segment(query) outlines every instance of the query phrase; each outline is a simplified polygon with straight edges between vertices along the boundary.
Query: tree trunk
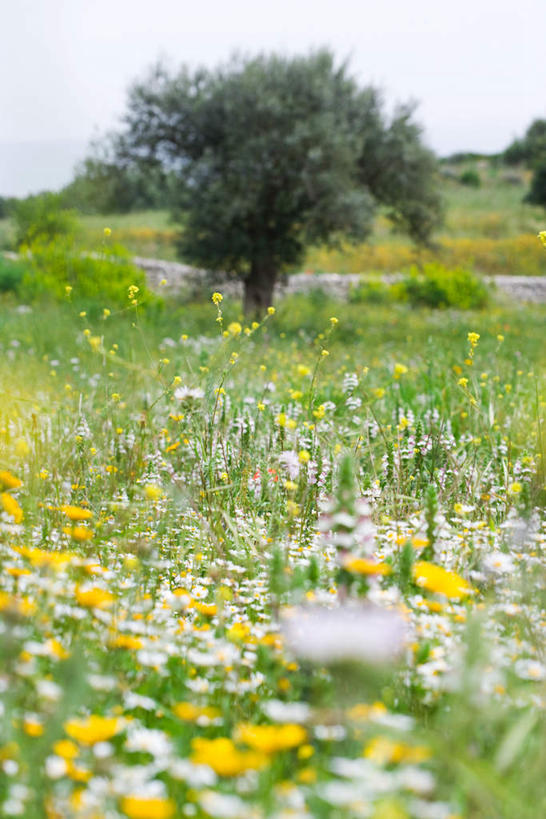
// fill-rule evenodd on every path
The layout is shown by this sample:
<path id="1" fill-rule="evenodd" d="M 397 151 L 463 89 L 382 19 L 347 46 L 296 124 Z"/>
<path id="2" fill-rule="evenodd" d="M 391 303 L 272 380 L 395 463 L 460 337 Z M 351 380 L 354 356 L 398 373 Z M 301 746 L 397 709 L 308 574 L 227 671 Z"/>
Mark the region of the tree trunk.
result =
<path id="1" fill-rule="evenodd" d="M 252 264 L 250 275 L 244 281 L 244 294 L 243 307 L 245 316 L 252 318 L 259 317 L 263 317 L 266 312 L 268 307 L 272 305 L 273 301 L 273 292 L 277 276 L 277 271 L 269 264 Z"/>

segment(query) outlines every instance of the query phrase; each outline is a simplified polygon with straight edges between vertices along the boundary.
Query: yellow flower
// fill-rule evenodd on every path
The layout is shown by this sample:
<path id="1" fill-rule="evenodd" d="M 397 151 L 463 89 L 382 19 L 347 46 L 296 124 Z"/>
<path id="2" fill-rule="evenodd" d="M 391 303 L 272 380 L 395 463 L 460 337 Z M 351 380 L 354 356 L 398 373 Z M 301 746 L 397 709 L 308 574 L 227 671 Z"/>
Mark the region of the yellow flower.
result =
<path id="1" fill-rule="evenodd" d="M 467 388 L 466 387 L 468 383 L 468 378 L 464 377 L 460 377 L 457 384 L 463 388 Z"/>
<path id="2" fill-rule="evenodd" d="M 368 742 L 362 755 L 380 765 L 403 763 L 414 764 L 418 764 L 430 758 L 431 754 L 429 749 L 424 746 L 412 746 L 400 741 L 396 741 L 384 736 L 377 736 Z"/>
<path id="3" fill-rule="evenodd" d="M 15 550 L 24 557 L 36 568 L 52 568 L 56 570 L 60 570 L 67 564 L 73 560 L 74 555 L 68 552 L 49 551 L 37 548 L 27 547 L 20 547 Z"/>
<path id="4" fill-rule="evenodd" d="M 23 725 L 23 729 L 28 736 L 34 737 L 38 737 L 44 734 L 44 727 L 42 723 L 36 719 L 31 717 L 24 719 Z"/>
<path id="5" fill-rule="evenodd" d="M 218 305 L 223 299 L 223 295 L 219 292 L 215 291 L 212 295 L 212 300 L 215 305 Z"/>
<path id="6" fill-rule="evenodd" d="M 276 312 L 275 307 L 271 306 L 270 305 L 267 309 L 267 311 L 268 315 L 272 315 Z"/>
<path id="7" fill-rule="evenodd" d="M 22 481 L 18 478 L 6 470 L 0 470 L 0 481 L 6 489 L 17 489 L 22 485 Z"/>
<path id="8" fill-rule="evenodd" d="M 408 372 L 408 368 L 406 365 L 399 363 L 395 363 L 393 373 L 393 377 L 398 380 L 400 377 Z"/>
<path id="9" fill-rule="evenodd" d="M 141 639 L 132 635 L 124 634 L 118 634 L 110 643 L 113 647 L 131 650 L 138 650 L 142 648 L 143 644 Z"/>
<path id="10" fill-rule="evenodd" d="M 479 334 L 475 332 L 469 332 L 467 335 L 468 340 L 473 348 L 474 347 L 476 346 L 480 338 L 480 334 Z"/>
<path id="11" fill-rule="evenodd" d="M 29 454 L 30 450 L 30 446 L 24 438 L 17 438 L 14 445 L 15 453 L 18 457 L 24 457 Z"/>
<path id="12" fill-rule="evenodd" d="M 174 815 L 176 806 L 173 800 L 167 798 L 155 797 L 149 797 L 147 798 L 134 795 L 124 797 L 121 803 L 121 810 L 131 819 L 169 819 Z"/>
<path id="13" fill-rule="evenodd" d="M 221 716 L 221 711 L 215 707 L 209 706 L 197 706 L 189 702 L 180 702 L 173 707 L 173 711 L 179 719 L 188 722 L 193 722 L 203 717 L 209 720 L 217 718 Z"/>
<path id="14" fill-rule="evenodd" d="M 78 604 L 85 607 L 103 609 L 111 607 L 113 605 L 115 598 L 111 593 L 99 587 L 94 587 L 87 589 L 82 589 L 78 586 L 75 591 L 75 596 Z"/>
<path id="15" fill-rule="evenodd" d="M 237 727 L 235 734 L 236 741 L 243 743 L 262 753 L 270 754 L 300 746 L 307 740 L 307 732 L 300 724 L 264 725 L 242 724 Z"/>
<path id="16" fill-rule="evenodd" d="M 258 770 L 264 767 L 268 761 L 264 754 L 253 751 L 247 751 L 243 752 L 238 750 L 231 739 L 222 737 L 217 739 L 194 738 L 191 743 L 193 751 L 191 761 L 196 764 L 210 766 L 219 776 L 236 776 L 249 770 Z"/>
<path id="17" fill-rule="evenodd" d="M 300 377 L 304 377 L 310 373 L 310 368 L 304 365 L 299 364 L 296 369 L 297 373 Z"/>
<path id="18" fill-rule="evenodd" d="M 392 570 L 390 565 L 386 563 L 367 559 L 349 556 L 349 557 L 343 560 L 343 567 L 348 571 L 356 574 L 367 575 L 386 575 L 390 574 Z"/>
<path id="19" fill-rule="evenodd" d="M 21 523 L 24 517 L 22 509 L 16 500 L 10 494 L 3 492 L 0 496 L 3 508 L 6 513 L 11 516 L 16 524 Z"/>
<path id="20" fill-rule="evenodd" d="M 149 484 L 145 486 L 145 494 L 148 500 L 157 501 L 163 496 L 163 492 L 160 487 L 154 484 Z"/>
<path id="21" fill-rule="evenodd" d="M 233 322 L 228 325 L 228 333 L 229 333 L 234 336 L 239 336 L 242 331 L 242 327 L 240 323 L 238 322 Z"/>
<path id="22" fill-rule="evenodd" d="M 509 489 L 509 493 L 515 495 L 515 494 L 519 494 L 522 490 L 522 484 L 519 482 L 515 481 L 510 485 Z"/>
<path id="23" fill-rule="evenodd" d="M 121 729 L 122 725 L 119 719 L 111 717 L 103 717 L 96 715 L 92 715 L 79 719 L 74 719 L 67 721 L 64 725 L 65 732 L 75 741 L 85 745 L 93 745 L 99 742 L 107 741 L 117 734 Z"/>
<path id="24" fill-rule="evenodd" d="M 93 514 L 89 509 L 71 505 L 61 505 L 61 511 L 72 521 L 83 521 L 88 520 L 92 518 Z"/>
<path id="25" fill-rule="evenodd" d="M 450 598 L 458 599 L 471 593 L 473 589 L 467 581 L 455 572 L 449 571 L 437 565 L 425 561 L 421 561 L 414 564 L 413 573 L 415 579 L 418 585 L 432 592 L 438 593 Z"/>
<path id="26" fill-rule="evenodd" d="M 546 229 L 545 231 L 541 231 L 538 233 L 538 237 L 544 246 L 546 247 Z"/>
<path id="27" fill-rule="evenodd" d="M 385 389 L 383 388 L 375 388 L 373 389 L 372 390 L 372 394 L 373 394 L 375 398 L 380 399 L 385 395 Z"/>
<path id="28" fill-rule="evenodd" d="M 310 453 L 306 450 L 301 449 L 298 455 L 298 456 L 300 463 L 308 463 L 311 457 Z"/>
<path id="29" fill-rule="evenodd" d="M 88 338 L 88 342 L 94 352 L 99 352 L 102 345 L 102 338 L 99 336 L 93 336 L 89 335 Z"/>
<path id="30" fill-rule="evenodd" d="M 54 743 L 53 748 L 55 754 L 66 760 L 71 760 L 77 757 L 79 753 L 78 746 L 70 740 L 63 739 Z"/>
<path id="31" fill-rule="evenodd" d="M 94 533 L 92 529 L 84 526 L 79 526 L 77 525 L 72 527 L 63 527 L 63 532 L 71 537 L 76 541 L 83 542 L 92 539 Z"/>
<path id="32" fill-rule="evenodd" d="M 111 228 L 107 227 L 106 226 L 103 230 L 104 235 L 106 238 L 110 237 L 112 232 Z"/>

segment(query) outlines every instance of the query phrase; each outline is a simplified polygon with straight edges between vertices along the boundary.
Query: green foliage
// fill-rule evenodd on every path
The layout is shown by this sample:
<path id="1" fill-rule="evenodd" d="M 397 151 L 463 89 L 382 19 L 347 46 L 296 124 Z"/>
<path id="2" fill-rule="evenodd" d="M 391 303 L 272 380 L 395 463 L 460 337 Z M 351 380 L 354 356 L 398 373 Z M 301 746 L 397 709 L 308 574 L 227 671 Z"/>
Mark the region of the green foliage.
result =
<path id="1" fill-rule="evenodd" d="M 396 294 L 392 285 L 382 280 L 379 276 L 362 278 L 358 286 L 349 288 L 349 301 L 354 304 L 363 303 L 382 305 L 392 303 L 396 298 Z"/>
<path id="2" fill-rule="evenodd" d="M 62 195 L 48 192 L 31 196 L 16 202 L 12 210 L 15 227 L 15 242 L 18 247 L 24 244 L 28 245 L 36 240 L 50 241 L 57 237 L 73 236 L 77 232 L 78 224 L 75 212 L 63 207 Z"/>
<path id="3" fill-rule="evenodd" d="M 101 145 L 95 143 L 92 147 L 92 154 L 81 163 L 72 182 L 60 192 L 65 207 L 76 208 L 81 212 L 87 214 L 100 214 L 123 213 L 151 208 L 165 207 L 170 203 L 169 179 L 157 163 L 149 163 L 142 168 L 134 164 L 126 165 L 116 161 L 114 143 L 110 140 Z"/>
<path id="4" fill-rule="evenodd" d="M 18 292 L 24 274 L 25 268 L 24 263 L 5 258 L 0 254 L 0 293 L 11 292 Z"/>
<path id="5" fill-rule="evenodd" d="M 526 196 L 524 201 L 530 204 L 541 205 L 546 207 L 546 153 L 544 158 L 540 163 L 536 165 L 531 182 L 530 190 Z"/>
<path id="6" fill-rule="evenodd" d="M 202 69 L 192 73 L 185 67 L 173 77 L 161 65 L 130 91 L 125 133 L 118 138 L 118 163 L 158 163 L 178 180 L 178 209 L 187 219 L 178 245 L 184 258 L 200 266 L 230 271 L 245 279 L 247 308 L 269 305 L 275 280 L 286 267 L 300 264 L 308 244 L 336 241 L 342 234 L 356 242 L 370 233 L 375 206 L 381 202 L 390 208 L 394 220 L 418 240 L 425 240 L 438 220 L 439 201 L 434 184 L 435 159 L 421 144 L 419 128 L 411 121 L 411 108 L 400 108 L 389 123 L 383 111 L 379 94 L 372 88 L 360 89 L 344 67 L 335 66 L 332 54 L 323 50 L 304 58 L 260 57 L 245 61 L 237 59 L 214 72 Z"/>
<path id="7" fill-rule="evenodd" d="M 451 270 L 437 263 L 429 263 L 420 268 L 413 266 L 400 284 L 400 293 L 410 304 L 435 308 L 445 308 L 452 307 L 466 310 L 473 309 L 480 309 L 486 306 L 488 302 L 488 290 L 482 279 L 470 271 L 460 268 Z"/>
<path id="8" fill-rule="evenodd" d="M 546 156 L 546 119 L 538 119 L 533 121 L 527 130 L 523 138 L 515 140 L 504 152 L 504 161 L 508 164 L 519 164 L 523 163 L 529 167 L 533 167 L 544 160 Z"/>
<path id="9" fill-rule="evenodd" d="M 467 169 L 460 174 L 459 178 L 459 182 L 465 186 L 477 188 L 481 186 L 481 180 L 480 176 L 476 170 L 472 169 Z"/>
<path id="10" fill-rule="evenodd" d="M 23 250 L 28 253 L 28 268 L 22 280 L 21 295 L 30 300 L 45 298 L 61 301 L 69 297 L 77 301 L 108 307 L 129 307 L 128 288 L 133 285 L 139 288 L 137 299 L 139 304 L 149 304 L 158 301 L 146 287 L 145 274 L 133 265 L 126 251 L 118 246 L 105 248 L 98 254 L 85 253 L 69 236 L 52 242 L 40 237 Z"/>

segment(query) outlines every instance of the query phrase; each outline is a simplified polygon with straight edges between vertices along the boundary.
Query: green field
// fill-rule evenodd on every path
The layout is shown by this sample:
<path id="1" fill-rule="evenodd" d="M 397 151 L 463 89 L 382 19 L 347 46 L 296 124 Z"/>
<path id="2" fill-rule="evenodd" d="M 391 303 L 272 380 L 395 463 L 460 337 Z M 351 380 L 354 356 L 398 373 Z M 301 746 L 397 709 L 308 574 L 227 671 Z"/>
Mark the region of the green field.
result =
<path id="1" fill-rule="evenodd" d="M 315 298 L 286 300 L 255 326 L 246 327 L 238 305 L 227 300 L 143 310 L 135 303 L 115 312 L 87 311 L 84 304 L 18 306 L 10 297 L 0 303 L 0 471 L 2 514 L 0 520 L 0 812 L 3 816 L 162 819 L 178 817 L 312 817 L 316 819 L 533 819 L 544 814 L 544 543 L 544 307 L 493 308 L 487 312 L 444 312 L 334 304 Z"/>
<path id="2" fill-rule="evenodd" d="M 414 262 L 436 260 L 450 267 L 463 266 L 485 274 L 542 275 L 546 272 L 546 258 L 535 238 L 546 223 L 546 215 L 543 208 L 522 203 L 530 175 L 512 173 L 513 179 L 520 179 L 521 184 L 506 181 L 506 173 L 486 164 L 478 168 L 482 183 L 480 188 L 468 188 L 454 180 L 444 178 L 440 180 L 445 209 L 445 223 L 433 238 L 435 248 L 426 254 L 417 250 L 404 235 L 392 232 L 391 224 L 384 214 L 379 215 L 369 243 L 359 246 L 346 246 L 341 249 L 311 248 L 302 268 L 320 272 L 391 272 L 405 269 Z M 177 230 L 167 211 L 145 211 L 140 213 L 82 216 L 82 232 L 85 243 L 91 247 L 100 246 L 105 226 L 112 228 L 113 239 L 123 244 L 136 255 L 173 260 L 177 258 L 175 242 Z M 0 247 L 8 247 L 13 240 L 8 220 L 0 220 Z M 464 168 L 476 166 L 459 166 L 455 170 L 458 175 Z"/>

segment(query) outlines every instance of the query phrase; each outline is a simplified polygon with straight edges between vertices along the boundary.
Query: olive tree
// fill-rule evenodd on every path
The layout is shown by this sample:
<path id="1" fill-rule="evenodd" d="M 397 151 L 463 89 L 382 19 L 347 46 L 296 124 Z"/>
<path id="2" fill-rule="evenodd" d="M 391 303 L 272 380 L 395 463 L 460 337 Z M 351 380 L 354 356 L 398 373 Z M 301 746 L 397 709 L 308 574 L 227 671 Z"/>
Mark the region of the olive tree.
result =
<path id="1" fill-rule="evenodd" d="M 439 218 L 439 201 L 435 186 L 435 159 L 423 143 L 410 106 L 399 107 L 389 119 L 377 89 L 360 86 L 349 74 L 346 64 L 337 65 L 331 52 L 322 50 L 305 57 L 260 56 L 250 59 L 235 58 L 217 70 L 183 68 L 173 75 L 160 64 L 130 88 L 123 132 L 117 138 L 117 160 L 158 166 L 177 179 L 177 204 L 182 226 L 179 248 L 182 257 L 191 263 L 240 276 L 244 283 L 246 312 L 261 310 L 271 304 L 274 285 L 283 271 L 302 262 L 306 247 L 316 243 L 337 243 L 341 238 L 360 242 L 369 235 L 377 205 L 386 204 L 394 221 L 417 241 L 426 241 Z"/>

